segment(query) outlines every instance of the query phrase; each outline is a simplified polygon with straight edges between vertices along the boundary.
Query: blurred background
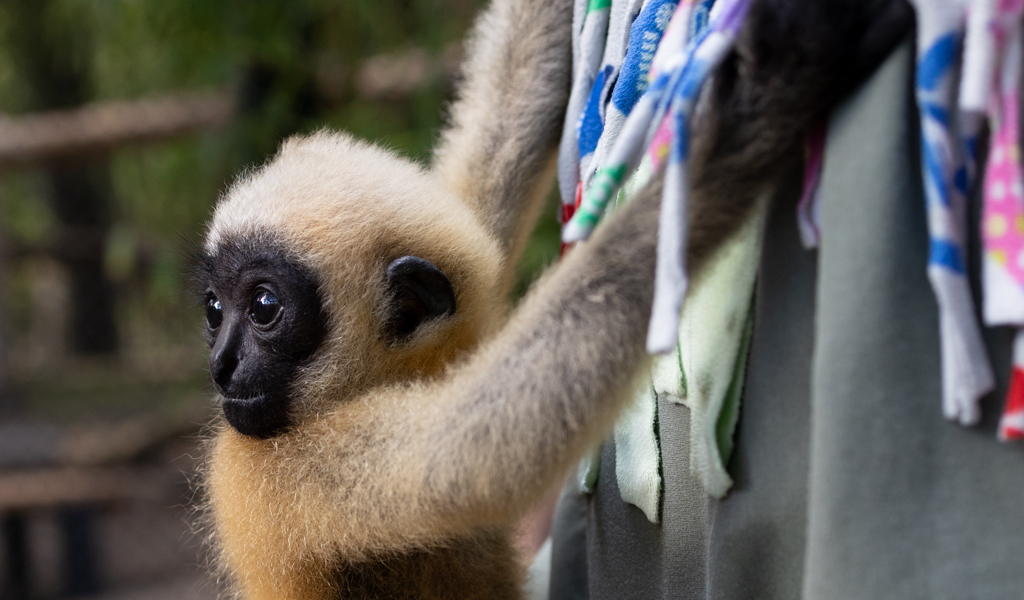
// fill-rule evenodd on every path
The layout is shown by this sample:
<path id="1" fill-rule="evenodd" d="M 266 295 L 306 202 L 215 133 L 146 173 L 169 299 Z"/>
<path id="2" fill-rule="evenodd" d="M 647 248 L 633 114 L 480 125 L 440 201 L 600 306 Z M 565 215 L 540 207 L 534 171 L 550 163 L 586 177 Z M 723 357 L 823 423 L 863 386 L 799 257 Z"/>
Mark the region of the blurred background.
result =
<path id="1" fill-rule="evenodd" d="M 266 162 L 284 137 L 325 127 L 344 129 L 425 163 L 443 120 L 459 65 L 462 38 L 482 1 L 467 0 L 0 0 L 0 600 L 82 597 L 110 599 L 214 598 L 219 584 L 207 578 L 200 521 L 189 515 L 202 500 L 193 483 L 202 457 L 201 430 L 213 414 L 199 298 L 190 288 L 186 272 L 189 244 L 199 240 L 214 203 L 239 172 Z M 524 257 L 518 294 L 558 252 L 554 202 Z"/>

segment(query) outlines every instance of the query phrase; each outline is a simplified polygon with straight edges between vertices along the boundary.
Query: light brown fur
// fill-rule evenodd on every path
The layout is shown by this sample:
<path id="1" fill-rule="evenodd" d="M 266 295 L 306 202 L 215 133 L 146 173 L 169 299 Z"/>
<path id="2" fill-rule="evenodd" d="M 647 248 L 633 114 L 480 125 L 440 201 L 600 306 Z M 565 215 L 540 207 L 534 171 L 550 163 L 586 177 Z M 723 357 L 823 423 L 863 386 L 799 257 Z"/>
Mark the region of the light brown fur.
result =
<path id="1" fill-rule="evenodd" d="M 660 183 L 649 186 L 548 275 L 507 321 L 507 296 L 516 262 L 548 188 L 569 78 L 570 3 L 566 0 L 511 0 L 494 4 L 482 18 L 471 42 L 465 80 L 430 171 L 342 134 L 323 133 L 286 142 L 272 164 L 236 184 L 217 208 L 206 243 L 211 253 L 227 238 L 279 242 L 318 278 L 329 319 L 327 339 L 292 383 L 292 426 L 270 440 L 248 438 L 221 423 L 211 450 L 206 485 L 221 565 L 242 597 L 252 600 L 355 598 L 517 598 L 522 574 L 512 557 L 508 529 L 590 445 L 606 434 L 647 360 L 643 348 L 652 297 Z M 731 75 L 718 81 L 711 113 L 696 126 L 689 265 L 695 277 L 709 253 L 747 217 L 756 198 L 778 173 L 764 165 L 789 165 L 807 126 L 828 107 L 814 105 L 798 124 L 776 133 L 772 145 L 747 146 L 765 122 L 745 98 L 772 74 L 745 68 L 743 43 L 730 64 Z M 429 259 L 449 277 L 458 302 L 455 316 L 426 322 L 406 343 L 394 344 L 379 335 L 386 265 L 404 254 Z M 785 151 L 771 160 L 774 145 Z"/>
<path id="2" fill-rule="evenodd" d="M 515 264 L 547 192 L 569 79 L 569 2 L 519 0 L 496 4 L 482 18 L 469 45 L 465 80 L 431 172 L 341 134 L 322 133 L 286 142 L 274 162 L 236 184 L 217 208 L 205 246 L 210 253 L 227 238 L 276 240 L 321 279 L 325 308 L 330 316 L 328 337 L 294 383 L 292 415 L 295 426 L 271 440 L 251 440 L 222 423 L 211 452 L 206 483 L 221 566 L 244 598 L 419 597 L 516 598 L 522 575 L 511 552 L 508 523 L 531 504 L 522 494 L 499 510 L 451 492 L 458 478 L 474 483 L 493 457 L 487 448 L 461 450 L 492 417 L 499 423 L 508 406 L 490 406 L 491 417 L 470 414 L 459 403 L 476 403 L 470 386 L 485 373 L 465 355 L 504 323 Z M 403 254 L 429 259 L 448 276 L 456 293 L 458 310 L 453 318 L 428 322 L 405 344 L 391 345 L 378 334 L 384 267 Z M 448 366 L 460 363 L 463 376 L 438 378 Z M 452 422 L 452 414 L 465 416 L 467 423 Z"/>
<path id="3" fill-rule="evenodd" d="M 569 257 L 563 268 L 527 299 L 502 332 L 439 378 L 428 377 L 374 388 L 362 394 L 334 396 L 336 406 L 269 440 L 253 440 L 223 427 L 211 457 L 208 484 L 223 559 L 247 598 L 327 598 L 344 589 L 356 597 L 379 597 L 352 591 L 324 573 L 348 574 L 376 569 L 382 555 L 390 558 L 396 573 L 437 573 L 421 564 L 467 544 L 478 547 L 482 570 L 491 574 L 474 585 L 463 570 L 452 568 L 441 578 L 456 597 L 472 597 L 479 584 L 498 588 L 480 597 L 517 597 L 519 576 L 509 555 L 507 524 L 523 513 L 572 462 L 609 427 L 643 359 L 642 338 L 651 300 L 657 196 L 653 191 L 630 206 L 591 243 Z M 429 588 L 436 583 L 436 574 L 420 582 Z M 332 360 L 327 351 L 314 362 Z"/>

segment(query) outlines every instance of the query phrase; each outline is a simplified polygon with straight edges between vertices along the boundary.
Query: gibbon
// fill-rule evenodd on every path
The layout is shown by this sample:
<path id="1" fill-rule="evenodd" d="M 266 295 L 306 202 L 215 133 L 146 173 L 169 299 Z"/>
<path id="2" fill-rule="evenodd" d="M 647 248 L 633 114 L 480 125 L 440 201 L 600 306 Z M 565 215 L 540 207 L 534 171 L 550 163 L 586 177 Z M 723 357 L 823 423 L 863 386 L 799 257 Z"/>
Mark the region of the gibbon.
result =
<path id="1" fill-rule="evenodd" d="M 508 0 L 494 3 L 479 20 L 469 43 L 463 81 L 430 170 L 337 132 L 288 139 L 272 162 L 235 183 L 216 208 L 197 267 L 205 299 L 211 375 L 223 410 L 210 449 L 204 482 L 219 563 L 238 595 L 246 599 L 409 598 L 518 599 L 523 575 L 510 547 L 510 524 L 531 507 L 588 447 L 605 436 L 647 362 L 644 345 L 652 298 L 660 184 L 655 180 L 540 282 L 510 317 L 507 302 L 516 263 L 550 186 L 570 76 L 571 0 Z M 759 0 L 754 6 L 737 49 L 718 73 L 695 127 L 689 268 L 697 277 L 706 256 L 742 222 L 754 200 L 786 170 L 799 167 L 802 136 L 902 38 L 909 20 L 904 2 Z"/>

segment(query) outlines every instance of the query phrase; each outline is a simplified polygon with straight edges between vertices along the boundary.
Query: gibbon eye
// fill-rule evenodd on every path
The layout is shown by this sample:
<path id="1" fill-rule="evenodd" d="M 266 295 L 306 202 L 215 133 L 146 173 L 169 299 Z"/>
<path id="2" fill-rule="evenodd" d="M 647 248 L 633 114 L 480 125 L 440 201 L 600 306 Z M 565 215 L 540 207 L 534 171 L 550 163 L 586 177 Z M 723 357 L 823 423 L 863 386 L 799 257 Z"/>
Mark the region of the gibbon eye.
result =
<path id="1" fill-rule="evenodd" d="M 280 304 L 276 296 L 268 290 L 259 290 L 255 297 L 251 309 L 251 317 L 254 322 L 259 325 L 268 325 L 274 321 L 280 311 Z"/>
<path id="2" fill-rule="evenodd" d="M 219 327 L 223 319 L 223 314 L 221 302 L 215 297 L 210 297 L 206 303 L 206 316 L 209 328 L 211 329 L 215 329 Z"/>

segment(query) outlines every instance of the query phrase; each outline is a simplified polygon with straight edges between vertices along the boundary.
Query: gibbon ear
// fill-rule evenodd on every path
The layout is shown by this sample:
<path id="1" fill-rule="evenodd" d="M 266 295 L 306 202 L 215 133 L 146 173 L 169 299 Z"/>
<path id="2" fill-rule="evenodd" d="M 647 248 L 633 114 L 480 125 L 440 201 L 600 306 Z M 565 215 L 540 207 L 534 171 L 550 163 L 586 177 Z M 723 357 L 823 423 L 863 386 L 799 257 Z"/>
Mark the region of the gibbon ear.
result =
<path id="1" fill-rule="evenodd" d="M 456 310 L 456 301 L 454 291 L 448 277 L 429 261 L 415 256 L 404 256 L 393 261 L 388 267 L 386 273 L 386 307 L 387 315 L 384 322 L 385 336 L 392 341 L 402 341 L 411 336 L 422 323 L 428 320 L 454 314 Z"/>

